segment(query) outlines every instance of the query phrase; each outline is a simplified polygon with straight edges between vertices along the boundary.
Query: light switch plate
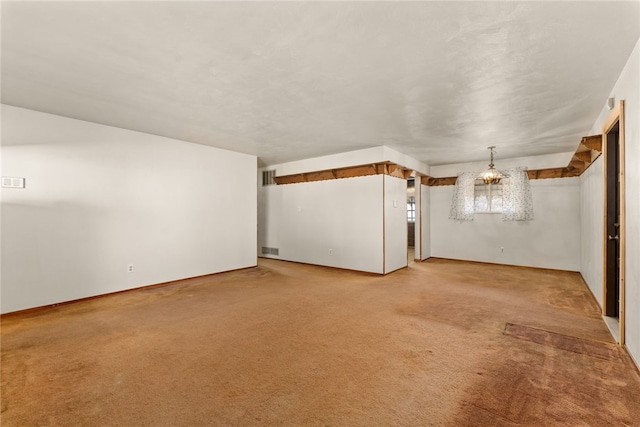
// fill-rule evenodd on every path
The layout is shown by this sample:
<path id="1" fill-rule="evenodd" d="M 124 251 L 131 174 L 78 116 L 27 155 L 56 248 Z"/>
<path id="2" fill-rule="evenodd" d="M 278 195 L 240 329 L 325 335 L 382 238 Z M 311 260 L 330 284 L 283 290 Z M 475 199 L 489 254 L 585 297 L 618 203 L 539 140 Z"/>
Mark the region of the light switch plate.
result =
<path id="1" fill-rule="evenodd" d="M 17 177 L 4 177 L 3 175 L 2 180 L 2 188 L 25 188 L 25 178 Z"/>

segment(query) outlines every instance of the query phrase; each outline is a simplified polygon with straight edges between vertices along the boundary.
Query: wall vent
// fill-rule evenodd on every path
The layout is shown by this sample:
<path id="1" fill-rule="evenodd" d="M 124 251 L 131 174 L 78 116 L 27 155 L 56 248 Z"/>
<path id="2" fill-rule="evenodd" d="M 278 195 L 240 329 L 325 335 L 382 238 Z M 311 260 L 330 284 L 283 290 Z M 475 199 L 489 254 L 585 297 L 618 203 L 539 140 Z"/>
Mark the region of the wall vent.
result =
<path id="1" fill-rule="evenodd" d="M 262 172 L 262 186 L 265 186 L 272 185 L 276 184 L 274 178 L 276 175 L 276 170 L 266 170 Z"/>
<path id="2" fill-rule="evenodd" d="M 262 254 L 265 255 L 279 255 L 279 248 L 262 247 Z"/>

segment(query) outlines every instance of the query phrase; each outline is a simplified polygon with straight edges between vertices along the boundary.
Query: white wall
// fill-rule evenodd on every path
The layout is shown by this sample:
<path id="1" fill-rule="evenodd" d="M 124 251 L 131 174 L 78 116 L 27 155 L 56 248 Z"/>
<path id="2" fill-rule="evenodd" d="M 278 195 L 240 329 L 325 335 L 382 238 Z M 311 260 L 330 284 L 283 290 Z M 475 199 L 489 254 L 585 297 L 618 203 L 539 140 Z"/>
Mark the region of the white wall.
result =
<path id="1" fill-rule="evenodd" d="M 2 312 L 8 312 L 179 279 L 256 265 L 256 157 L 170 139 L 8 106 L 2 106 L 2 176 L 26 177 L 26 189 L 2 189 Z M 127 272 L 127 264 L 135 265 L 132 273 Z"/>
<path id="2" fill-rule="evenodd" d="M 580 188 L 578 178 L 531 180 L 535 217 L 533 221 L 502 221 L 500 214 L 476 214 L 473 221 L 455 221 L 448 218 L 454 186 L 431 187 L 431 256 L 437 257 L 575 271 L 579 271 L 580 261 Z"/>
<path id="3" fill-rule="evenodd" d="M 428 166 L 410 157 L 384 146 L 367 149 L 268 166 L 258 170 L 258 248 L 260 256 L 384 274 L 407 266 L 407 216 L 406 212 L 407 186 L 406 180 L 386 175 L 378 175 L 283 185 L 261 186 L 262 170 L 275 170 L 279 176 L 389 161 L 428 174 Z M 261 247 L 278 248 L 279 256 L 262 254 Z"/>
<path id="4" fill-rule="evenodd" d="M 421 180 L 419 176 L 415 178 L 415 181 L 413 195 L 415 199 L 415 207 L 416 211 L 415 213 L 414 236 L 414 259 L 422 260 L 422 249 L 423 245 L 422 238 L 422 215 L 422 201 Z"/>
<path id="5" fill-rule="evenodd" d="M 582 243 L 581 250 L 580 273 L 601 307 L 603 300 L 603 260 L 604 254 L 602 241 L 603 237 L 604 210 L 603 203 L 604 194 L 603 189 L 603 156 L 601 156 L 580 176 L 581 192 L 581 239 Z"/>
<path id="6" fill-rule="evenodd" d="M 640 40 L 639 40 L 610 95 L 617 103 L 621 100 L 625 100 L 625 152 L 626 218 L 626 268 L 625 272 L 626 286 L 625 310 L 626 314 L 626 332 L 625 337 L 627 348 L 634 359 L 640 366 L 640 262 L 640 196 L 640 123 Z M 582 232 L 585 237 L 584 243 L 585 247 L 581 270 L 583 276 L 599 301 L 602 301 L 602 264 L 601 254 L 602 240 L 601 227 L 594 232 L 586 228 L 595 226 L 601 218 L 603 209 L 602 180 L 599 185 L 597 175 L 601 175 L 602 171 L 594 170 L 591 175 L 582 175 L 583 194 L 590 190 L 594 192 L 593 196 L 585 198 L 582 205 L 582 214 L 591 220 L 582 222 Z M 603 100 L 603 108 L 591 130 L 591 134 L 600 134 L 605 121 L 611 113 L 604 106 L 606 100 Z"/>
<path id="7" fill-rule="evenodd" d="M 259 224 L 258 247 L 270 247 L 279 249 L 279 256 L 261 255 L 262 256 L 299 262 L 378 273 L 384 273 L 383 252 L 384 248 L 383 233 L 384 229 L 383 208 L 383 175 L 370 176 L 282 185 L 273 185 L 259 188 Z"/>
<path id="8" fill-rule="evenodd" d="M 422 246 L 421 255 L 421 261 L 431 257 L 431 187 L 417 183 L 417 187 L 421 193 L 421 242 Z"/>
<path id="9" fill-rule="evenodd" d="M 391 176 L 384 175 L 384 222 L 385 226 L 384 233 L 385 260 L 384 272 L 388 273 L 407 266 L 408 262 L 408 252 L 407 197 L 407 180 Z"/>

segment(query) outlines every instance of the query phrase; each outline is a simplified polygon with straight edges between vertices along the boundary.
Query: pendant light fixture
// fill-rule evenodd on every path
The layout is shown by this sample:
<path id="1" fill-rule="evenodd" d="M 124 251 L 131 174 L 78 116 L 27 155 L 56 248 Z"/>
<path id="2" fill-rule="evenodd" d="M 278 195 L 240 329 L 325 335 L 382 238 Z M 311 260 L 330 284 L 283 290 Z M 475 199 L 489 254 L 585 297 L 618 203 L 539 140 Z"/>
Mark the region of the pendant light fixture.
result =
<path id="1" fill-rule="evenodd" d="M 478 178 L 483 180 L 484 184 L 496 184 L 500 183 L 501 179 L 507 177 L 507 176 L 498 170 L 494 168 L 494 152 L 495 146 L 491 146 L 487 148 L 490 150 L 490 160 L 489 169 L 482 173 Z"/>

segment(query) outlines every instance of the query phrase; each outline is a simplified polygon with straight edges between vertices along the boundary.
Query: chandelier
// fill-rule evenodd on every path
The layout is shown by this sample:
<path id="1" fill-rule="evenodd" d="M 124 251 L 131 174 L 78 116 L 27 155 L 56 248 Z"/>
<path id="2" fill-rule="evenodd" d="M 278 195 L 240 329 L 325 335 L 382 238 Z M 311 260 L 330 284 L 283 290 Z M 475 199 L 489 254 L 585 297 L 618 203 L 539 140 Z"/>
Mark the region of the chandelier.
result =
<path id="1" fill-rule="evenodd" d="M 494 168 L 494 152 L 495 146 L 491 146 L 487 148 L 490 150 L 490 160 L 489 169 L 485 171 L 478 176 L 479 179 L 482 179 L 485 184 L 496 184 L 500 183 L 501 179 L 508 176 L 498 170 Z"/>

